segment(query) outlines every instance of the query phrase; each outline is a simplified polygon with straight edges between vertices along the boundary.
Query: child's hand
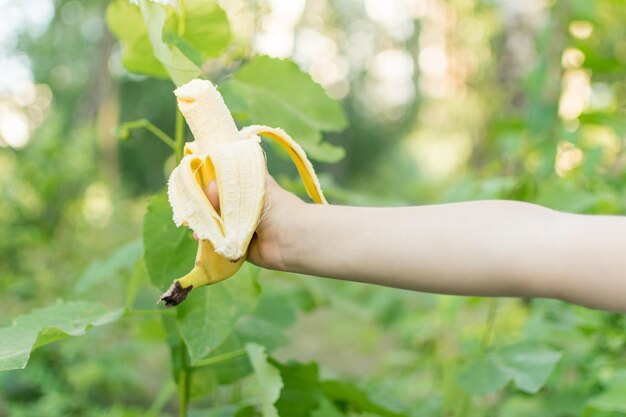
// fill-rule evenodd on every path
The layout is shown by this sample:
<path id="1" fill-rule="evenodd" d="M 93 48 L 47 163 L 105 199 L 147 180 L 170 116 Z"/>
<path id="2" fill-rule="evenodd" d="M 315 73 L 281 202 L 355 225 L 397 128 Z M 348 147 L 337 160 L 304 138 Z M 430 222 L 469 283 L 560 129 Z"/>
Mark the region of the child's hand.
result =
<path id="1" fill-rule="evenodd" d="M 248 255 L 248 260 L 257 265 L 269 269 L 284 270 L 285 266 L 282 250 L 292 244 L 293 229 L 292 225 L 299 217 L 298 213 L 307 205 L 302 200 L 280 187 L 273 178 L 268 176 L 268 181 L 264 206 L 262 212 L 260 222 L 250 244 Z M 204 191 L 213 206 L 219 214 L 219 198 L 217 182 L 213 180 Z"/>

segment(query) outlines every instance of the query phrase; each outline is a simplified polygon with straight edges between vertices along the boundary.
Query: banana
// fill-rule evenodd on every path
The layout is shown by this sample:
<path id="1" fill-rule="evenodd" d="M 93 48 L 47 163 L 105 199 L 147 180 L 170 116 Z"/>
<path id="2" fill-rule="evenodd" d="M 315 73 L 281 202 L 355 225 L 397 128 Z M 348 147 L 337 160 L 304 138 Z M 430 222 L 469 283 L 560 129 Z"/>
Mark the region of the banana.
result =
<path id="1" fill-rule="evenodd" d="M 244 257 L 237 262 L 231 262 L 226 260 L 220 255 L 216 253 L 213 246 L 209 240 L 199 240 L 195 263 L 193 269 L 186 275 L 174 281 L 174 282 L 167 292 L 162 295 L 160 301 L 164 302 L 166 306 L 173 306 L 177 305 L 184 300 L 192 289 L 216 283 L 221 281 L 235 274 L 244 262 Z"/>
<path id="2" fill-rule="evenodd" d="M 168 181 L 168 198 L 173 210 L 173 220 L 177 226 L 185 226 L 193 230 L 199 239 L 195 265 L 188 274 L 176 280 L 160 298 L 167 306 L 174 306 L 183 301 L 192 289 L 222 281 L 235 274 L 245 260 L 250 242 L 261 217 L 266 196 L 267 170 L 265 154 L 260 144 L 262 136 L 276 141 L 286 150 L 296 166 L 309 195 L 316 203 L 327 204 L 313 167 L 302 148 L 282 129 L 256 125 L 249 126 L 238 131 L 235 123 L 220 93 L 210 81 L 195 79 L 174 90 L 179 109 L 185 118 L 195 140 L 185 145 L 184 156 L 179 164 L 172 172 Z M 220 203 L 219 212 L 210 203 L 203 190 L 214 179 L 217 183 Z"/>

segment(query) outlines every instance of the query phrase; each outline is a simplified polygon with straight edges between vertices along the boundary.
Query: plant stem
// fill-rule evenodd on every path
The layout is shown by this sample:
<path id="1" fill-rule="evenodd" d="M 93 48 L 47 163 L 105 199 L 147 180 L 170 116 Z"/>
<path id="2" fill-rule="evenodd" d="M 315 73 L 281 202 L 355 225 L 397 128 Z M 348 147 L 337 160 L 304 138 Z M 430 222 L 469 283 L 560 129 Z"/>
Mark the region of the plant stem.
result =
<path id="1" fill-rule="evenodd" d="M 146 119 L 140 119 L 135 121 L 124 123 L 121 127 L 125 129 L 139 129 L 144 128 L 146 129 L 162 141 L 169 147 L 176 152 L 176 142 L 168 135 L 149 121 Z"/>
<path id="2" fill-rule="evenodd" d="M 175 125 L 175 146 L 174 150 L 177 163 L 182 159 L 184 146 L 184 127 L 182 114 L 178 108 L 176 108 Z M 186 28 L 186 13 L 185 0 L 179 0 L 178 20 L 177 29 L 177 33 L 179 37 L 184 36 Z"/>
<path id="3" fill-rule="evenodd" d="M 185 20 L 186 13 L 185 6 L 185 0 L 179 0 L 179 8 L 178 19 L 177 32 L 178 36 L 182 37 L 185 33 L 185 28 L 186 23 Z"/>
<path id="4" fill-rule="evenodd" d="M 480 349 L 480 354 L 484 353 L 491 343 L 491 339 L 494 331 L 496 318 L 497 304 L 497 299 L 491 298 L 489 301 L 487 314 L 486 321 L 486 326 L 482 337 Z"/>
<path id="5" fill-rule="evenodd" d="M 243 349 L 233 351 L 229 352 L 223 354 L 208 358 L 204 360 L 197 362 L 193 367 L 200 367 L 212 365 L 232 359 L 245 354 L 247 350 Z"/>
<path id="6" fill-rule="evenodd" d="M 170 380 L 165 384 L 157 395 L 147 413 L 147 417 L 159 417 L 161 411 L 168 401 L 171 396 L 175 391 L 175 384 Z"/>
<path id="7" fill-rule="evenodd" d="M 183 116 L 179 109 L 176 107 L 175 132 L 175 147 L 174 149 L 177 163 L 179 163 L 183 156 L 184 144 L 184 123 Z"/>

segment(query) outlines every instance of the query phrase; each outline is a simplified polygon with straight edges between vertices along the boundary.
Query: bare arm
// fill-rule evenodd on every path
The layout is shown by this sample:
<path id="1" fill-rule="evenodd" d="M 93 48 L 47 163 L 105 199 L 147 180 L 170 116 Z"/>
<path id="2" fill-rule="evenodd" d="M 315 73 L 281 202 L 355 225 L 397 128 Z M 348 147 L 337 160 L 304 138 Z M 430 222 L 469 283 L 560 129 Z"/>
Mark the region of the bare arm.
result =
<path id="1" fill-rule="evenodd" d="M 250 260 L 265 267 L 319 276 L 365 282 L 420 291 L 464 295 L 533 297 L 550 297 L 600 309 L 626 311 L 626 217 L 576 215 L 557 212 L 531 204 L 507 201 L 486 201 L 399 208 L 367 208 L 336 206 L 322 206 L 304 203 L 272 183 L 270 189 L 270 205 L 250 251 Z"/>
<path id="2" fill-rule="evenodd" d="M 282 254 L 285 269 L 306 274 L 359 281 L 414 290 L 448 294 L 498 296 L 549 297 L 603 309 L 626 310 L 626 217 L 579 216 L 560 213 L 529 204 L 501 201 L 483 201 L 452 204 L 401 208 L 365 208 L 307 205 L 297 217 L 301 219 L 288 234 Z"/>

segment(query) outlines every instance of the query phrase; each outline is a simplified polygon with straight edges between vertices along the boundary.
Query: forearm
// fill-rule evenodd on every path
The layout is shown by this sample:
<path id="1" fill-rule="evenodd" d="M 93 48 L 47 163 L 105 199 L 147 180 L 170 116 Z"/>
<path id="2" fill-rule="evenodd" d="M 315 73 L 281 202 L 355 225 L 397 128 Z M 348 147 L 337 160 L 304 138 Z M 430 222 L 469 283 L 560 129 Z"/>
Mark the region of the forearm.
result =
<path id="1" fill-rule="evenodd" d="M 556 288 L 556 296 L 562 300 L 597 308 L 626 312 L 626 217 L 561 214 L 561 225 L 559 262 L 554 264 Z"/>
<path id="2" fill-rule="evenodd" d="M 300 220 L 292 229 L 294 238 L 283 252 L 285 269 L 307 274 L 366 282 L 389 286 L 429 292 L 466 295 L 544 297 L 556 297 L 583 304 L 610 309 L 625 309 L 626 287 L 624 276 L 626 269 L 626 223 L 625 219 L 567 215 L 525 203 L 497 201 L 484 201 L 431 206 L 396 208 L 365 208 L 309 205 L 296 217 Z M 610 237 L 621 233 L 621 240 Z"/>

